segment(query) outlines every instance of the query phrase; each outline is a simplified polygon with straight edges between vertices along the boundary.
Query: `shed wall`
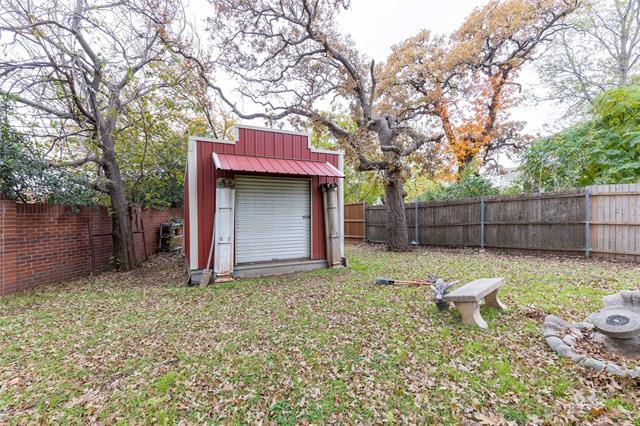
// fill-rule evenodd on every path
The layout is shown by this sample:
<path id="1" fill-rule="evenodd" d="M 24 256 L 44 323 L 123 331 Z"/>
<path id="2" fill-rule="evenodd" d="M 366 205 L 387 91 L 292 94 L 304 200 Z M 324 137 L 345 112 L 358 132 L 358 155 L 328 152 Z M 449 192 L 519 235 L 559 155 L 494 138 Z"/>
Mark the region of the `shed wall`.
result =
<path id="1" fill-rule="evenodd" d="M 198 247 L 198 268 L 203 269 L 207 267 L 207 260 L 212 239 L 212 228 L 214 220 L 216 178 L 221 177 L 231 178 L 235 176 L 235 172 L 223 171 L 216 172 L 213 164 L 212 153 L 242 155 L 299 160 L 321 161 L 328 162 L 339 169 L 339 155 L 322 152 L 314 152 L 309 148 L 308 136 L 299 134 L 239 127 L 238 132 L 238 140 L 234 142 L 224 141 L 200 140 L 196 138 L 197 172 Z M 333 178 L 313 176 L 311 180 L 312 194 L 311 201 L 312 259 L 326 259 L 326 251 L 324 234 L 323 201 L 320 185 L 324 183 L 336 183 L 339 179 Z M 185 223 L 185 227 L 190 227 L 190 223 Z M 189 214 L 185 212 L 185 219 Z M 188 240 L 184 246 L 188 247 Z M 185 200 L 185 206 L 189 205 Z"/>

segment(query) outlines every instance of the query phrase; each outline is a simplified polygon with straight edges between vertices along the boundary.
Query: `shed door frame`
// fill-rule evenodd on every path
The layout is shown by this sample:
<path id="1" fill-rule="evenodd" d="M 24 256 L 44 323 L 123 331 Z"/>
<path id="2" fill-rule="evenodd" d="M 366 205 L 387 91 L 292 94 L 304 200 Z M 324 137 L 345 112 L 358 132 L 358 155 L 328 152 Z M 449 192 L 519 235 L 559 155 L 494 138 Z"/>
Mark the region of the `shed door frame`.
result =
<path id="1" fill-rule="evenodd" d="M 313 182 L 311 177 L 287 176 L 275 176 L 246 174 L 236 174 L 235 177 L 237 184 L 237 179 L 241 177 L 266 179 L 271 180 L 292 180 L 307 181 L 309 185 L 309 257 L 303 257 L 294 259 L 272 260 L 238 263 L 237 258 L 237 221 L 235 220 L 235 216 L 238 212 L 237 205 L 238 196 L 237 185 L 236 186 L 236 195 L 234 205 L 234 266 L 253 264 L 266 264 L 278 262 L 283 262 L 299 260 L 311 260 L 314 258 L 313 249 L 314 245 L 313 234 L 314 219 L 313 206 Z"/>

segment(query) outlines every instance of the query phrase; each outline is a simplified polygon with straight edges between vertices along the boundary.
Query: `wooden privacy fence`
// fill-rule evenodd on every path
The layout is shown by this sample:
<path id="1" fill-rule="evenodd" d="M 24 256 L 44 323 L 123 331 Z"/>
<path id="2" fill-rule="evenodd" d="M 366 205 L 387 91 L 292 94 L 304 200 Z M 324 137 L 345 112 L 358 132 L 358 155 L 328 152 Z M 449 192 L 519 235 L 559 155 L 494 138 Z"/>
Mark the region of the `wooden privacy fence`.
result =
<path id="1" fill-rule="evenodd" d="M 418 245 L 492 248 L 518 250 L 530 250 L 640 261 L 640 184 L 601 185 L 563 192 L 512 196 L 497 196 L 414 203 L 405 206 L 410 241 L 415 241 Z M 364 214 L 365 220 L 364 239 L 368 242 L 380 243 L 385 241 L 386 211 L 385 206 L 366 206 Z M 361 236 L 354 230 L 350 234 L 352 240 Z"/>
<path id="2" fill-rule="evenodd" d="M 640 184 L 620 184 L 618 185 L 601 185 L 588 187 L 589 209 L 588 215 L 589 221 L 587 228 L 590 238 L 590 252 L 599 257 L 617 259 L 640 262 Z"/>
<path id="3" fill-rule="evenodd" d="M 366 203 L 354 203 L 352 204 L 345 204 L 344 209 L 344 227 L 345 241 L 347 242 L 354 243 L 365 242 L 365 213 Z"/>

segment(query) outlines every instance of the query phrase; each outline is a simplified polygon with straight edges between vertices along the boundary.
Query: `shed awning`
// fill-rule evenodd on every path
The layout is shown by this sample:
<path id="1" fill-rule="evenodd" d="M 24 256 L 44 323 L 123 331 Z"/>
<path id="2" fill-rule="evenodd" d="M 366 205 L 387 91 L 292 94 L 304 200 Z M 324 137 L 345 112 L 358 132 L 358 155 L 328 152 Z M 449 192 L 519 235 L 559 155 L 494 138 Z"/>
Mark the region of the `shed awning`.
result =
<path id="1" fill-rule="evenodd" d="M 225 154 L 213 153 L 212 155 L 216 170 L 222 170 L 252 172 L 270 174 L 281 174 L 311 176 L 318 176 L 343 178 L 344 176 L 340 171 L 331 164 L 327 162 L 273 158 Z"/>

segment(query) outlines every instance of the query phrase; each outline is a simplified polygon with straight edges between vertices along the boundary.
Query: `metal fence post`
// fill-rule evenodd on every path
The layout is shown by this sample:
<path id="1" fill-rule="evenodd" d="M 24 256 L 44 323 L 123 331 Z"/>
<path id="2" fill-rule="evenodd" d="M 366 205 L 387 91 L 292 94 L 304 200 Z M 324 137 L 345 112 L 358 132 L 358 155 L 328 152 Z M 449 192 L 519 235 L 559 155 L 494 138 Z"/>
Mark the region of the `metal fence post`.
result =
<path id="1" fill-rule="evenodd" d="M 590 199 L 590 190 L 586 188 L 585 193 L 585 249 L 584 247 L 585 253 L 585 257 L 588 258 L 590 257 Z"/>
<path id="2" fill-rule="evenodd" d="M 480 248 L 484 250 L 485 241 L 485 237 L 484 235 L 485 231 L 484 227 L 485 223 L 485 202 L 484 197 L 480 197 Z"/>
<path id="3" fill-rule="evenodd" d="M 415 215 L 414 220 L 414 226 L 415 236 L 414 240 L 416 244 L 416 245 L 420 245 L 419 234 L 419 227 L 418 220 L 419 222 L 418 216 L 419 218 L 418 209 L 418 202 L 417 198 L 414 198 Z"/>

